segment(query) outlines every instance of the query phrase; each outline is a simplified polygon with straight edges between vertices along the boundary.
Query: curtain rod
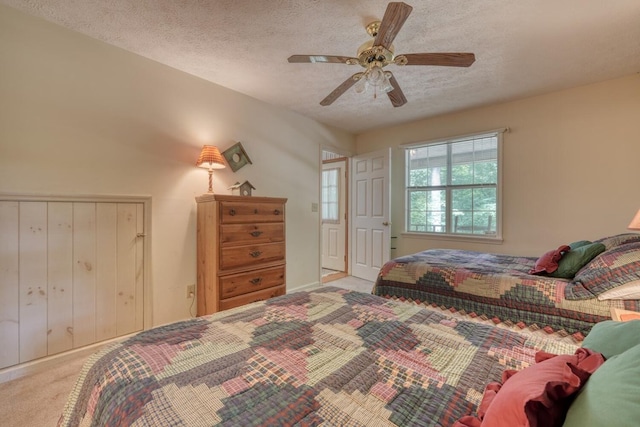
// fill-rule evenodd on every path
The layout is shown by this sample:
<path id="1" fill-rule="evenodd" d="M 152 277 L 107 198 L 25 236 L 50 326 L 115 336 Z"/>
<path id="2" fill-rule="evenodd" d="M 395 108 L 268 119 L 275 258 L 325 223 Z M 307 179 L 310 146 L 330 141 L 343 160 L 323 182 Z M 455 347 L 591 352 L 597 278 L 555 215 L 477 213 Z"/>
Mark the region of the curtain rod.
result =
<path id="1" fill-rule="evenodd" d="M 424 141 L 401 144 L 398 145 L 399 148 L 409 148 L 418 146 L 429 145 L 437 143 L 446 142 L 454 142 L 462 140 L 469 139 L 472 137 L 480 137 L 492 135 L 500 133 L 510 132 L 509 126 L 501 128 L 485 131 L 480 132 L 461 135 L 451 137 L 447 137 Z"/>

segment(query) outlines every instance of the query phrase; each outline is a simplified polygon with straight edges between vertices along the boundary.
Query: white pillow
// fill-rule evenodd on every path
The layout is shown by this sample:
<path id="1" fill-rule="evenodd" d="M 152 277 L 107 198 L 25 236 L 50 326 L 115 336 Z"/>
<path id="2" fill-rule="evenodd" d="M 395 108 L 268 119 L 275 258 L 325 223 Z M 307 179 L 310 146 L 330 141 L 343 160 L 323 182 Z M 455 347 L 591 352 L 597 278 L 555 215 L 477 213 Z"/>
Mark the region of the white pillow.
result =
<path id="1" fill-rule="evenodd" d="M 624 284 L 608 290 L 597 296 L 598 300 L 627 300 L 640 299 L 640 280 L 635 280 Z"/>

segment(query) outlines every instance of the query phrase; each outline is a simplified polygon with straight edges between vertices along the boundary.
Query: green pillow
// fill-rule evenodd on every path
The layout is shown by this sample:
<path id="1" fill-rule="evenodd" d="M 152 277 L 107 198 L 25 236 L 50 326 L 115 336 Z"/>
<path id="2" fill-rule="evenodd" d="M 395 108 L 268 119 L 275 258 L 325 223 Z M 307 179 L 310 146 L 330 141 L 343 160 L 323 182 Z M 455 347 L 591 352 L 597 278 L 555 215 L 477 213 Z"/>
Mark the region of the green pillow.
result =
<path id="1" fill-rule="evenodd" d="M 563 427 L 568 427 L 637 426 L 640 419 L 640 407 L 638 395 L 640 388 L 640 344 L 608 360 L 593 373 L 570 406 Z"/>
<path id="2" fill-rule="evenodd" d="M 620 354 L 633 347 L 640 344 L 640 320 L 634 320 L 623 322 L 609 320 L 596 323 L 585 338 L 581 346 L 600 353 L 607 359 L 613 356 Z"/>
<path id="3" fill-rule="evenodd" d="M 572 249 L 563 255 L 558 264 L 558 269 L 549 275 L 553 277 L 572 279 L 579 270 L 594 258 L 605 250 L 605 246 L 601 243 L 589 243 Z"/>
<path id="4" fill-rule="evenodd" d="M 593 242 L 586 240 L 583 240 L 579 241 L 573 242 L 568 245 L 573 250 L 574 250 L 580 247 L 588 245 L 593 243 Z"/>

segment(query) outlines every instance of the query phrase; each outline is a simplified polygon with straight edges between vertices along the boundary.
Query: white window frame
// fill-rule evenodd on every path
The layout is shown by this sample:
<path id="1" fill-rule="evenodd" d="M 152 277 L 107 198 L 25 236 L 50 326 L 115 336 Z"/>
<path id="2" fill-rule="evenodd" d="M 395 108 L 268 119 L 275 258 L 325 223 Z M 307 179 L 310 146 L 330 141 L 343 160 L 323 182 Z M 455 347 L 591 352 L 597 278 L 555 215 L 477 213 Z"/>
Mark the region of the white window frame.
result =
<path id="1" fill-rule="evenodd" d="M 414 143 L 400 145 L 400 148 L 405 149 L 404 162 L 404 212 L 403 216 L 404 226 L 403 236 L 408 237 L 450 240 L 485 241 L 491 243 L 502 243 L 502 205 L 503 199 L 502 195 L 503 143 L 503 134 L 508 131 L 508 128 L 502 128 L 488 131 Z M 496 233 L 491 235 L 487 235 L 466 233 L 461 233 L 418 231 L 408 231 L 409 199 L 408 195 L 409 191 L 409 173 L 407 161 L 408 157 L 408 149 L 417 148 L 438 144 L 449 144 L 477 138 L 490 137 L 493 136 L 497 137 L 497 164 L 496 203 L 496 214 L 494 220 L 495 221 Z M 450 211 L 447 217 L 451 218 Z M 451 209 L 448 205 L 447 212 Z"/>

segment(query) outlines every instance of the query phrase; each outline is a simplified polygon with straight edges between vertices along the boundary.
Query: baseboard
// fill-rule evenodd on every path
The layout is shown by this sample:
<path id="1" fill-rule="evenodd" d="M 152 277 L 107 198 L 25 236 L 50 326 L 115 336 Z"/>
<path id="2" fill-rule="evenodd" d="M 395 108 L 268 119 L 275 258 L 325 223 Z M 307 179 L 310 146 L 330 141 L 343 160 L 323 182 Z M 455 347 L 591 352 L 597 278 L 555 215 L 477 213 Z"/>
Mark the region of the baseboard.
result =
<path id="1" fill-rule="evenodd" d="M 320 287 L 321 286 L 320 282 L 316 281 L 308 284 L 298 285 L 300 286 L 291 287 L 287 286 L 287 293 L 289 293 L 301 291 L 306 291 L 315 289 Z"/>
<path id="2" fill-rule="evenodd" d="M 126 337 L 122 337 L 102 342 L 50 356 L 8 367 L 0 370 L 0 384 L 6 382 L 33 374 L 45 371 L 53 367 L 58 366 L 66 362 L 79 357 L 87 357 L 98 351 L 103 347 L 109 344 L 123 339 L 132 335 L 127 335 Z"/>

